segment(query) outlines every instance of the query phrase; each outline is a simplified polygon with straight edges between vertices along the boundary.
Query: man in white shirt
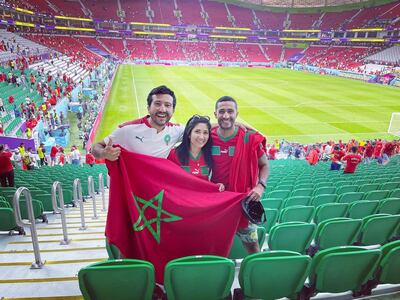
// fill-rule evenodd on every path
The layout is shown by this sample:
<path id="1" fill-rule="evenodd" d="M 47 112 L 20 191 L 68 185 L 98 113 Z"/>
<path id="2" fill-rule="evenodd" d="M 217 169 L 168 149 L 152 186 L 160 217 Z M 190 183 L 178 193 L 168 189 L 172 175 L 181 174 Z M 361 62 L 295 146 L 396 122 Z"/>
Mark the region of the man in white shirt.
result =
<path id="1" fill-rule="evenodd" d="M 174 92 L 165 86 L 160 86 L 152 89 L 147 98 L 148 110 L 149 115 L 139 119 L 128 122 L 123 124 L 110 135 L 101 142 L 94 145 L 92 153 L 98 159 L 107 159 L 113 161 L 117 160 L 120 154 L 120 147 L 113 148 L 112 145 L 118 145 L 129 151 L 159 157 L 166 158 L 171 150 L 177 142 L 181 140 L 184 130 L 184 126 L 179 125 L 169 122 L 175 110 L 176 104 L 176 98 Z"/>

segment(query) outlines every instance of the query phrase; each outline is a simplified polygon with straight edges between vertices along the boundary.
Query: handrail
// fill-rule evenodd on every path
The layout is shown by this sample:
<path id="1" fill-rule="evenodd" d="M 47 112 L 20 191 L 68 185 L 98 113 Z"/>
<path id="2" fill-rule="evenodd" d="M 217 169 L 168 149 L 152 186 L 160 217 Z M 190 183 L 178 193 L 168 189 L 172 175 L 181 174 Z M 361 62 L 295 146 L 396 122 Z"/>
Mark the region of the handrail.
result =
<path id="1" fill-rule="evenodd" d="M 33 210 L 32 199 L 30 191 L 25 187 L 21 187 L 14 193 L 13 201 L 14 213 L 17 225 L 22 227 L 24 226 L 30 226 L 31 235 L 34 253 L 35 261 L 31 265 L 31 269 L 41 269 L 44 264 L 41 260 L 39 245 L 36 227 L 34 214 Z M 30 223 L 25 223 L 22 219 L 20 206 L 20 202 L 19 204 L 21 194 L 24 195 Z"/>
<path id="2" fill-rule="evenodd" d="M 60 213 L 63 233 L 63 239 L 60 243 L 61 245 L 65 245 L 69 244 L 70 240 L 68 238 L 67 227 L 65 213 L 63 195 L 62 190 L 61 183 L 57 181 L 55 181 L 52 186 L 51 193 L 51 197 L 52 201 L 53 209 L 56 213 Z M 58 207 L 57 198 L 57 191 L 58 193 L 59 206 Z"/>
<path id="3" fill-rule="evenodd" d="M 73 186 L 73 190 L 74 202 L 79 204 L 81 219 L 81 228 L 80 226 L 79 230 L 85 230 L 87 229 L 87 225 L 86 227 L 85 223 L 84 208 L 82 192 L 82 188 L 81 183 L 79 178 L 76 178 L 74 181 Z"/>
<path id="4" fill-rule="evenodd" d="M 93 215 L 92 219 L 98 219 L 96 205 L 95 190 L 94 185 L 94 181 L 92 176 L 89 176 L 88 179 L 88 192 L 90 197 L 92 197 L 93 207 Z"/>
<path id="5" fill-rule="evenodd" d="M 102 199 L 102 204 L 103 208 L 102 211 L 104 212 L 106 211 L 105 194 L 104 182 L 103 175 L 102 173 L 99 173 L 99 179 L 98 177 L 99 183 L 99 193 L 101 193 Z"/>

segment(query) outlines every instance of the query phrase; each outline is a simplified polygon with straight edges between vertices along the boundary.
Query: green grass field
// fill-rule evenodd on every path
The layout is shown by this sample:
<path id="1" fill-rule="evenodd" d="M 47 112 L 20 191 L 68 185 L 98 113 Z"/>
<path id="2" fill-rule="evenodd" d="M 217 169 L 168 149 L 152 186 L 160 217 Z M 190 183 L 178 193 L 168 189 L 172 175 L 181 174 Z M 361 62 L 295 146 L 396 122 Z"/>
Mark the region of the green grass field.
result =
<path id="1" fill-rule="evenodd" d="M 267 136 L 269 140 L 279 138 L 306 143 L 322 141 L 355 138 L 359 139 L 380 138 L 394 138 L 386 133 L 388 128 L 392 112 L 400 112 L 400 89 L 392 87 L 375 85 L 349 79 L 306 73 L 284 69 L 221 68 L 144 66 L 121 65 L 116 75 L 102 121 L 96 136 L 96 141 L 100 140 L 113 131 L 120 123 L 145 115 L 147 111 L 146 96 L 153 87 L 164 84 L 174 90 L 177 96 L 177 105 L 173 121 L 185 124 L 190 115 L 197 114 L 213 116 L 215 100 L 224 95 L 233 96 L 239 103 L 239 121 L 252 126 Z"/>

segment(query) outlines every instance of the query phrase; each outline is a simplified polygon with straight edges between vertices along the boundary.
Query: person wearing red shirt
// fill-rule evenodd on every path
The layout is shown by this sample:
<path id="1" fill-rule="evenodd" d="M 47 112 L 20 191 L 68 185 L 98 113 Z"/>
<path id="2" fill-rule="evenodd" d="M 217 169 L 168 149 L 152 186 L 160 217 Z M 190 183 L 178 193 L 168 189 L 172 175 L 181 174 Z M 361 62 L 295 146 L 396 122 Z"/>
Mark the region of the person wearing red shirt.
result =
<path id="1" fill-rule="evenodd" d="M 58 144 L 54 146 L 52 146 L 50 153 L 50 166 L 54 166 L 56 162 L 56 156 L 59 151 L 59 146 Z"/>
<path id="2" fill-rule="evenodd" d="M 313 145 L 311 150 L 307 157 L 307 160 L 310 165 L 316 165 L 319 159 L 319 152 L 315 145 Z"/>
<path id="3" fill-rule="evenodd" d="M 185 128 L 182 139 L 182 143 L 176 148 L 171 150 L 168 159 L 180 166 L 185 171 L 201 179 L 209 181 L 213 164 L 211 152 L 212 140 L 210 136 L 211 128 L 209 117 L 194 115 L 188 121 Z M 218 184 L 220 192 L 224 190 L 223 184 Z"/>
<path id="4" fill-rule="evenodd" d="M 365 163 L 369 163 L 368 164 L 372 161 L 372 159 L 374 152 L 374 148 L 372 144 L 368 140 L 368 142 L 365 148 L 364 153 Z"/>
<path id="5" fill-rule="evenodd" d="M 330 170 L 340 170 L 341 166 L 341 160 L 345 155 L 345 153 L 341 150 L 339 145 L 335 145 L 334 149 L 331 154 L 331 161 L 332 161 Z"/>
<path id="6" fill-rule="evenodd" d="M 215 183 L 220 183 L 224 184 L 226 190 L 231 191 L 247 193 L 247 198 L 251 201 L 259 201 L 265 189 L 269 171 L 267 158 L 265 152 L 265 137 L 258 133 L 253 131 L 246 132 L 234 124 L 238 115 L 238 108 L 236 100 L 228 96 L 224 96 L 216 101 L 214 114 L 217 119 L 219 126 L 212 129 L 211 133 L 213 142 L 212 153 L 214 168 L 213 166 L 212 181 Z M 255 225 L 247 223 L 245 227 L 240 227 L 237 233 L 248 253 L 255 253 L 260 251 L 258 243 L 257 233 L 257 229 Z"/>
<path id="7" fill-rule="evenodd" d="M 11 162 L 12 153 L 8 151 L 6 151 L 4 145 L 0 143 L 0 182 L 2 187 L 14 187 L 14 170 L 13 166 Z"/>
<path id="8" fill-rule="evenodd" d="M 14 97 L 11 95 L 10 95 L 8 100 L 10 105 L 11 104 L 14 102 Z"/>
<path id="9" fill-rule="evenodd" d="M 276 158 L 277 148 L 276 150 L 275 144 L 272 144 L 272 145 L 268 152 L 268 159 L 271 160 L 275 160 Z"/>
<path id="10" fill-rule="evenodd" d="M 88 152 L 87 153 L 85 157 L 85 163 L 91 166 L 92 168 L 95 163 L 95 158 L 91 152 L 90 151 Z"/>
<path id="11" fill-rule="evenodd" d="M 357 146 L 353 146 L 351 149 L 351 153 L 346 155 L 341 159 L 343 161 L 341 162 L 346 162 L 346 166 L 344 170 L 344 173 L 354 173 L 358 164 L 360 163 L 362 159 L 360 155 L 358 154 L 357 153 L 358 148 Z"/>

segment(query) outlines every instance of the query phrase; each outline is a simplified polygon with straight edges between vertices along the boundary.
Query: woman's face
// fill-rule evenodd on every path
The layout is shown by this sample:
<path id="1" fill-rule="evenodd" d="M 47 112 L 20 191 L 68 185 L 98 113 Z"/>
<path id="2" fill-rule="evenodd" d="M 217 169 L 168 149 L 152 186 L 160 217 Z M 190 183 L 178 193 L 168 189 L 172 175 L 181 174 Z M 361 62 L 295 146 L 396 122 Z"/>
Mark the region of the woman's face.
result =
<path id="1" fill-rule="evenodd" d="M 195 125 L 195 126 L 192 130 L 189 136 L 190 142 L 191 147 L 196 146 L 194 147 L 202 148 L 207 142 L 209 138 L 209 132 L 207 124 L 203 123 L 199 123 Z"/>

